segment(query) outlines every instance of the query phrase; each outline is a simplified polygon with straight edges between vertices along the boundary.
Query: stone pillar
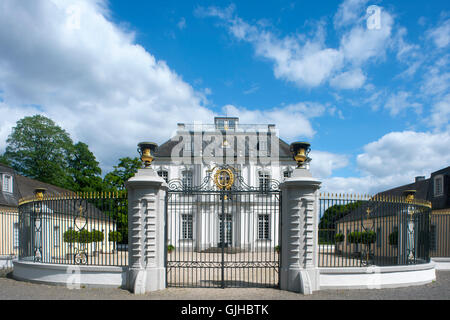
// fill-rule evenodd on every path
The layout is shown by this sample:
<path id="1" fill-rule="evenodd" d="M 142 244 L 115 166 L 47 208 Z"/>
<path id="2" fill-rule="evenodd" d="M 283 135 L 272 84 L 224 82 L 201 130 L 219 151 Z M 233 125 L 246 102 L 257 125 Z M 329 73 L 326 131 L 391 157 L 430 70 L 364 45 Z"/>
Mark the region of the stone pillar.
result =
<path id="1" fill-rule="evenodd" d="M 132 292 L 136 294 L 143 294 L 150 291 L 160 290 L 166 288 L 165 249 L 165 200 L 167 189 L 167 183 L 151 168 L 139 169 L 135 176 L 129 179 L 125 185 L 128 191 L 128 254 L 129 266 L 127 274 L 127 288 Z"/>
<path id="2" fill-rule="evenodd" d="M 282 221 L 281 230 L 281 248 L 280 289 L 295 292 L 309 294 L 320 289 L 318 265 L 318 250 L 319 190 L 321 182 L 314 178 L 306 167 L 294 169 L 291 177 L 287 179 L 280 186 L 282 194 L 282 208 L 281 217 Z"/>

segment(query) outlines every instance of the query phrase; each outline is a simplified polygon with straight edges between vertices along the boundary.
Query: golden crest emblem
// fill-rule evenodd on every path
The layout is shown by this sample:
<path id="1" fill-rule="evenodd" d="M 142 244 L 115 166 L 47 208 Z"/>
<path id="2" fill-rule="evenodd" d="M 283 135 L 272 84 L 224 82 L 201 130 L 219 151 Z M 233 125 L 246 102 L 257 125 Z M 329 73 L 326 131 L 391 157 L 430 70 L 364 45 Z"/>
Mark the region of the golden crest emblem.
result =
<path id="1" fill-rule="evenodd" d="M 230 190 L 234 182 L 234 175 L 233 171 L 229 168 L 223 168 L 217 170 L 214 176 L 214 182 L 217 187 L 218 188 L 222 190 Z"/>

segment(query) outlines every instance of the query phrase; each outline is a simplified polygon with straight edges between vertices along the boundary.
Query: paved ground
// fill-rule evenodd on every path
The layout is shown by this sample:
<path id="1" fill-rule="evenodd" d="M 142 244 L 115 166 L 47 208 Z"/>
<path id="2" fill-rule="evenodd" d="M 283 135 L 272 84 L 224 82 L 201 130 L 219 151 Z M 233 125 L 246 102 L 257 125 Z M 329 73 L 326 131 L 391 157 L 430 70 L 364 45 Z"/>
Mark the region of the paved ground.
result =
<path id="1" fill-rule="evenodd" d="M 40 299 L 57 300 L 87 299 L 110 300 L 144 299 L 151 300 L 226 300 L 313 300 L 358 299 L 381 300 L 385 299 L 394 300 L 450 300 L 450 271 L 438 271 L 436 281 L 428 285 L 394 289 L 364 290 L 333 290 L 321 291 L 308 296 L 293 293 L 274 289 L 245 288 L 229 289 L 204 289 L 172 288 L 144 295 L 134 295 L 125 290 L 119 289 L 95 289 L 87 288 L 76 290 L 70 290 L 65 287 L 51 286 L 17 281 L 10 278 L 10 274 L 0 273 L 0 300 L 19 299 L 29 299 L 36 300 Z"/>

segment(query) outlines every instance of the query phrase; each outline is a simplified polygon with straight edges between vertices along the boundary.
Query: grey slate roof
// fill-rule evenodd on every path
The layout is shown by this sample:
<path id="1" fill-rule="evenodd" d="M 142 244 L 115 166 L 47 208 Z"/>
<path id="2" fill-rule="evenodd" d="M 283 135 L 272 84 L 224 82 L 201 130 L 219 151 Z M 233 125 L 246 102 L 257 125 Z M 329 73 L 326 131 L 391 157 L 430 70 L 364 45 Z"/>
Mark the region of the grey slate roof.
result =
<path id="1" fill-rule="evenodd" d="M 160 145 L 155 153 L 156 161 L 160 158 L 170 158 L 173 152 L 173 148 L 181 142 L 182 144 L 182 135 L 187 135 L 187 133 L 183 133 L 176 136 Z M 291 160 L 293 161 L 291 152 L 290 151 L 290 146 L 284 141 L 277 136 L 277 140 L 279 144 L 279 158 L 283 160 Z M 229 141 L 239 134 L 235 134 L 227 132 L 227 140 Z M 248 156 L 249 154 L 248 140 L 246 140 L 245 151 L 245 156 Z M 212 142 L 202 141 L 202 149 L 204 150 L 207 145 Z M 269 136 L 268 141 L 268 150 L 271 150 L 271 139 Z M 233 153 L 235 157 L 237 154 L 237 148 L 236 143 L 234 144 L 235 148 Z M 179 156 L 183 156 L 183 147 L 180 150 Z M 192 138 L 193 132 L 190 132 Z"/>

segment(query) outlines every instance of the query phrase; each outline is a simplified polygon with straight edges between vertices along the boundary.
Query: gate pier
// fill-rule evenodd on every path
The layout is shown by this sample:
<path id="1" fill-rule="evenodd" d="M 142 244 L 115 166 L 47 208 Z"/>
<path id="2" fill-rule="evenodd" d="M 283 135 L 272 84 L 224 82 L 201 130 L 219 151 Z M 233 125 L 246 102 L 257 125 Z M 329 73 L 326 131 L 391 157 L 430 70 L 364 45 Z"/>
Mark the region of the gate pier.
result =
<path id="1" fill-rule="evenodd" d="M 129 179 L 126 183 L 126 187 L 128 191 L 128 241 L 129 245 L 128 250 L 129 268 L 127 274 L 127 288 L 132 292 L 136 294 L 143 294 L 147 292 L 166 289 L 165 246 L 165 200 L 167 187 L 166 183 L 152 168 L 148 167 L 144 169 L 139 169 L 135 176 Z"/>
<path id="2" fill-rule="evenodd" d="M 309 294 L 320 289 L 320 274 L 318 268 L 318 228 L 317 230 L 319 215 L 318 209 L 319 199 L 319 190 L 321 182 L 313 178 L 307 167 L 308 158 L 305 163 L 300 162 L 299 167 L 293 171 L 292 176 L 280 185 L 282 196 L 281 225 L 281 246 L 280 289 L 290 291 L 306 294 Z"/>

